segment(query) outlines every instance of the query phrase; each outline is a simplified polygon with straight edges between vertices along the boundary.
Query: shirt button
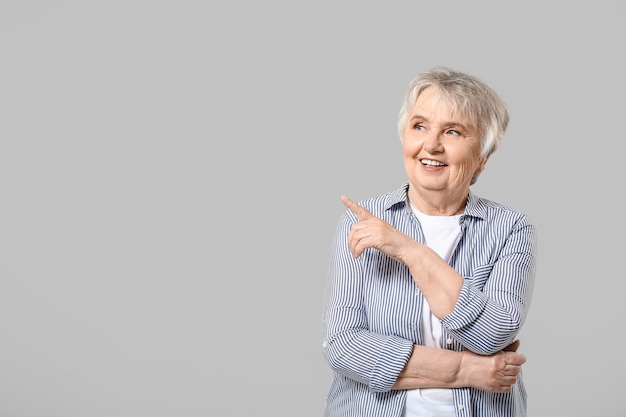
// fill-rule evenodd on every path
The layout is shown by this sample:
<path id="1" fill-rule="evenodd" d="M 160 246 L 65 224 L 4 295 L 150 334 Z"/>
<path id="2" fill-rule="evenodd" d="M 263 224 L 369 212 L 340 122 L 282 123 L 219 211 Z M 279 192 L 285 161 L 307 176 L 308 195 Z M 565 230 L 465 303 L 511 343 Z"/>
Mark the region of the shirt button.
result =
<path id="1" fill-rule="evenodd" d="M 322 347 L 325 348 L 327 347 L 327 342 L 324 341 L 322 344 Z"/>
<path id="2" fill-rule="evenodd" d="M 458 409 L 462 411 L 463 409 L 464 411 L 464 405 L 462 404 L 458 404 Z"/>
<path id="3" fill-rule="evenodd" d="M 446 342 L 447 345 L 451 345 L 453 342 L 454 341 L 450 338 L 448 338 L 447 337 Z"/>
<path id="4" fill-rule="evenodd" d="M 417 329 L 417 325 L 414 323 L 412 323 L 412 327 L 411 325 L 413 331 L 416 331 Z"/>

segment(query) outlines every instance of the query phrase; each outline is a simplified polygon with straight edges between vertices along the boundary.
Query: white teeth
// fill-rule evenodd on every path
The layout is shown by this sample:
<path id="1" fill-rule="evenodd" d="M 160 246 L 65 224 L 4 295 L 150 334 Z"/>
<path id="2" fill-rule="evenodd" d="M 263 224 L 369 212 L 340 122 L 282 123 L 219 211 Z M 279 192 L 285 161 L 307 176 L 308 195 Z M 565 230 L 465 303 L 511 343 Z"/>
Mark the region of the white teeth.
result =
<path id="1" fill-rule="evenodd" d="M 442 163 L 437 161 L 427 159 L 424 159 L 420 160 L 420 162 L 425 165 L 432 166 L 444 166 L 446 165 Z"/>

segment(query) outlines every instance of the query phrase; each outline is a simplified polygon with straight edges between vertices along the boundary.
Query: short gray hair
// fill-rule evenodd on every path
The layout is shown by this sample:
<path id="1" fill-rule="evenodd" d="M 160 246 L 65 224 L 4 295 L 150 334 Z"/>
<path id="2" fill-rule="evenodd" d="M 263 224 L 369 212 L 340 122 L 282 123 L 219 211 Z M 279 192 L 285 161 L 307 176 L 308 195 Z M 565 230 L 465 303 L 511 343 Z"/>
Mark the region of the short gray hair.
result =
<path id="1" fill-rule="evenodd" d="M 437 86 L 445 100 L 452 104 L 454 111 L 467 118 L 478 131 L 481 137 L 481 157 L 488 157 L 497 149 L 501 142 L 509 122 L 509 116 L 507 106 L 492 88 L 476 77 L 444 67 L 436 67 L 428 71 L 417 75 L 411 82 L 405 96 L 398 118 L 398 131 L 401 141 L 407 126 L 410 113 L 420 93 L 430 86 Z"/>

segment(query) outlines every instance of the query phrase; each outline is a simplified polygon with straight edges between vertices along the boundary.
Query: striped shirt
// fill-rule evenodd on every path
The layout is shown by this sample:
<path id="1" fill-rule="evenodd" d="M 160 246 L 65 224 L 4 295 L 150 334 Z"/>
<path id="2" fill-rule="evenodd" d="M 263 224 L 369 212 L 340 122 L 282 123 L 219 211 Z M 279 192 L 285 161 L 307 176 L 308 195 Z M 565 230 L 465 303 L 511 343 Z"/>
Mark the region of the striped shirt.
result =
<path id="1" fill-rule="evenodd" d="M 351 226 L 359 220 L 350 210 L 346 210 L 339 222 L 333 243 L 322 320 L 324 357 L 333 371 L 333 379 L 327 398 L 325 417 L 398 417 L 402 415 L 407 391 L 391 389 L 410 356 L 413 344 L 422 344 L 420 326 L 424 297 L 413 281 L 407 266 L 372 248 L 366 250 L 355 260 L 348 249 L 347 238 Z M 448 262 L 463 276 L 463 284 L 454 311 L 441 320 L 443 331 L 442 348 L 458 351 L 467 349 L 480 354 L 494 354 L 514 341 L 526 318 L 534 285 L 536 240 L 535 227 L 525 215 L 501 204 L 477 197 L 470 191 L 465 209 L 460 218 L 461 237 Z M 521 372 L 512 391 L 507 393 L 493 393 L 471 388 L 453 389 L 457 417 L 526 417 L 526 392 Z M 359 203 L 373 214 L 419 242 L 424 242 L 424 237 L 418 220 L 407 203 L 408 182 L 397 190 Z"/>

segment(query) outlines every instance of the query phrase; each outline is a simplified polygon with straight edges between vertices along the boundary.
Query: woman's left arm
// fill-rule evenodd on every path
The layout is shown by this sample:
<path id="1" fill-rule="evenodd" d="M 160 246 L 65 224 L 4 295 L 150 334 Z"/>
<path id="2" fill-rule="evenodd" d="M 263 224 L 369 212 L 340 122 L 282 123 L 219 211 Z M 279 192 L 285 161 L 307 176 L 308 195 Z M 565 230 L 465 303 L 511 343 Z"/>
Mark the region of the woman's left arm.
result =
<path id="1" fill-rule="evenodd" d="M 414 281 L 424 295 L 433 314 L 440 319 L 444 328 L 468 349 L 481 354 L 493 354 L 503 349 L 515 340 L 525 319 L 531 299 L 535 273 L 535 228 L 523 215 L 507 236 L 496 260 L 477 271 L 478 276 L 464 277 L 432 250 L 391 226 L 348 198 L 344 198 L 344 204 L 358 216 L 359 222 L 353 225 L 348 238 L 351 253 L 356 259 L 366 248 L 375 248 L 408 266 Z"/>
<path id="2" fill-rule="evenodd" d="M 495 260 L 475 266 L 471 272 L 471 276 L 465 276 L 454 308 L 451 313 L 440 318 L 442 325 L 450 335 L 468 349 L 481 354 L 492 354 L 511 343 L 517 336 L 523 325 L 527 316 L 532 297 L 536 267 L 536 230 L 526 217 L 522 217 L 513 225 L 498 251 Z"/>

